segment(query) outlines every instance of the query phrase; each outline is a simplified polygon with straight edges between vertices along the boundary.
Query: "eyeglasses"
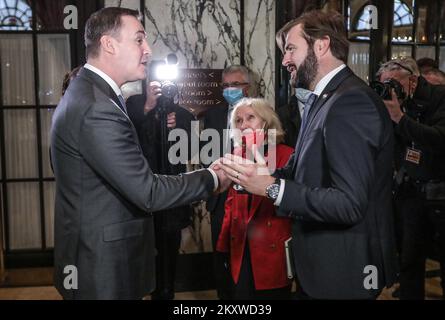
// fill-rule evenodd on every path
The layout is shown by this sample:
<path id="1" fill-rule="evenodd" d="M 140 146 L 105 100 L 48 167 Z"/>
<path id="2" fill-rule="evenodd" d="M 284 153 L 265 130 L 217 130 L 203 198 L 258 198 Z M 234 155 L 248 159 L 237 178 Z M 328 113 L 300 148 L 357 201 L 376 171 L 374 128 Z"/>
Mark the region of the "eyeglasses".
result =
<path id="1" fill-rule="evenodd" d="M 236 81 L 236 82 L 225 83 L 221 83 L 220 86 L 224 89 L 231 87 L 239 87 L 244 85 L 248 85 L 250 83 L 244 82 L 240 82 Z"/>

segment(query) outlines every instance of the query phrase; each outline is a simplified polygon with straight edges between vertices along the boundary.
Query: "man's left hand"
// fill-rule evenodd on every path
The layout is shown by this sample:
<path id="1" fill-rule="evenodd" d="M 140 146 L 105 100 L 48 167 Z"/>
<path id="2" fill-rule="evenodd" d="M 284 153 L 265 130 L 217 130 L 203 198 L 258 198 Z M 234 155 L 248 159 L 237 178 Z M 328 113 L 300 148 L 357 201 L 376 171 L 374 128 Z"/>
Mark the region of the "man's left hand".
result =
<path id="1" fill-rule="evenodd" d="M 267 166 L 265 161 L 258 152 L 254 152 L 256 163 L 240 157 L 229 154 L 225 155 L 221 162 L 221 167 L 229 178 L 235 183 L 240 185 L 250 193 L 262 196 L 266 196 L 266 187 L 275 182 L 275 178 L 267 174 L 260 174 L 266 172 Z"/>
<path id="2" fill-rule="evenodd" d="M 401 109 L 400 104 L 395 93 L 394 89 L 392 89 L 391 92 L 392 99 L 390 100 L 384 100 L 384 104 L 385 104 L 392 120 L 396 123 L 399 123 L 400 119 L 402 118 L 404 114 Z"/>
<path id="3" fill-rule="evenodd" d="M 218 159 L 212 163 L 209 168 L 213 170 L 216 174 L 218 178 L 219 184 L 218 182 L 218 187 L 216 191 L 216 193 L 221 193 L 227 190 L 231 184 L 232 183 L 223 170 L 222 171 L 221 164 L 221 159 Z"/>

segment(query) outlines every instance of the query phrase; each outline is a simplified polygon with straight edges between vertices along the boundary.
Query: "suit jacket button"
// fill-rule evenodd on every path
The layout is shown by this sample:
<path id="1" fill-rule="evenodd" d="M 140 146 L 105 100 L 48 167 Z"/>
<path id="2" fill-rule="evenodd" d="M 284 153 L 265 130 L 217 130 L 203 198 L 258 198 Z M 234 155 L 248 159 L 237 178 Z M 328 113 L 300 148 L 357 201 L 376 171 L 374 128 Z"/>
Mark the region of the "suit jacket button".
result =
<path id="1" fill-rule="evenodd" d="M 270 229 L 271 225 L 272 225 L 270 221 L 267 222 L 267 227 L 269 227 Z"/>
<path id="2" fill-rule="evenodd" d="M 239 217 L 235 216 L 234 215 L 233 220 L 237 220 L 238 218 Z"/>
<path id="3" fill-rule="evenodd" d="M 271 249 L 275 249 L 276 247 L 276 245 L 275 244 L 271 244 L 270 247 Z"/>
<path id="4" fill-rule="evenodd" d="M 234 241 L 235 239 L 235 237 L 233 236 L 231 236 L 231 240 Z"/>

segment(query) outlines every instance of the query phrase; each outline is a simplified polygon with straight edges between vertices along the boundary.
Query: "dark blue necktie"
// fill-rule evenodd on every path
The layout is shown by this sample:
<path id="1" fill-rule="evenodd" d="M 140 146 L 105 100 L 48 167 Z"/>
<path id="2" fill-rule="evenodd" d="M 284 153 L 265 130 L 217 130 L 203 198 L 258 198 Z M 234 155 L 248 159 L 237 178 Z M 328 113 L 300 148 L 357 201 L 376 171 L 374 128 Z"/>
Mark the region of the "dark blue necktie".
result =
<path id="1" fill-rule="evenodd" d="M 304 106 L 303 114 L 299 133 L 295 148 L 295 156 L 293 166 L 293 173 L 295 169 L 300 155 L 301 145 L 303 140 L 303 136 L 308 120 L 308 115 L 310 110 L 317 98 L 317 94 L 311 93 L 308 98 Z"/>
<path id="2" fill-rule="evenodd" d="M 126 115 L 127 113 L 125 101 L 122 95 L 119 95 L 118 97 L 121 107 L 121 108 L 124 112 Z"/>
<path id="3" fill-rule="evenodd" d="M 308 98 L 305 104 L 304 103 L 304 107 L 301 125 L 300 134 L 303 133 L 307 124 L 308 116 L 309 112 L 317 97 L 317 95 L 313 93 L 311 93 Z"/>

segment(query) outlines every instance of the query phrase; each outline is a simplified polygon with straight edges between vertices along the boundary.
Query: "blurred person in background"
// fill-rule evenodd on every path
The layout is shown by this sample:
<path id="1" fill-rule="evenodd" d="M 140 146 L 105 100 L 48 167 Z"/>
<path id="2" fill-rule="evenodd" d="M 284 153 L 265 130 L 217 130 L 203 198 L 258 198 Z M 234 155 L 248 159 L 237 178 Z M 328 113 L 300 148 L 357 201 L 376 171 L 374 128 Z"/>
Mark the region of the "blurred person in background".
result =
<path id="1" fill-rule="evenodd" d="M 394 125 L 395 137 L 395 199 L 396 227 L 400 257 L 400 298 L 422 300 L 425 295 L 425 261 L 435 239 L 439 249 L 438 258 L 441 265 L 441 285 L 445 288 L 445 104 L 445 87 L 433 85 L 427 82 L 420 72 L 416 63 L 410 56 L 391 60 L 383 64 L 378 71 L 377 76 L 380 81 L 392 79 L 398 81 L 403 88 L 404 94 L 398 97 L 393 89 L 390 100 L 384 100 Z"/>

